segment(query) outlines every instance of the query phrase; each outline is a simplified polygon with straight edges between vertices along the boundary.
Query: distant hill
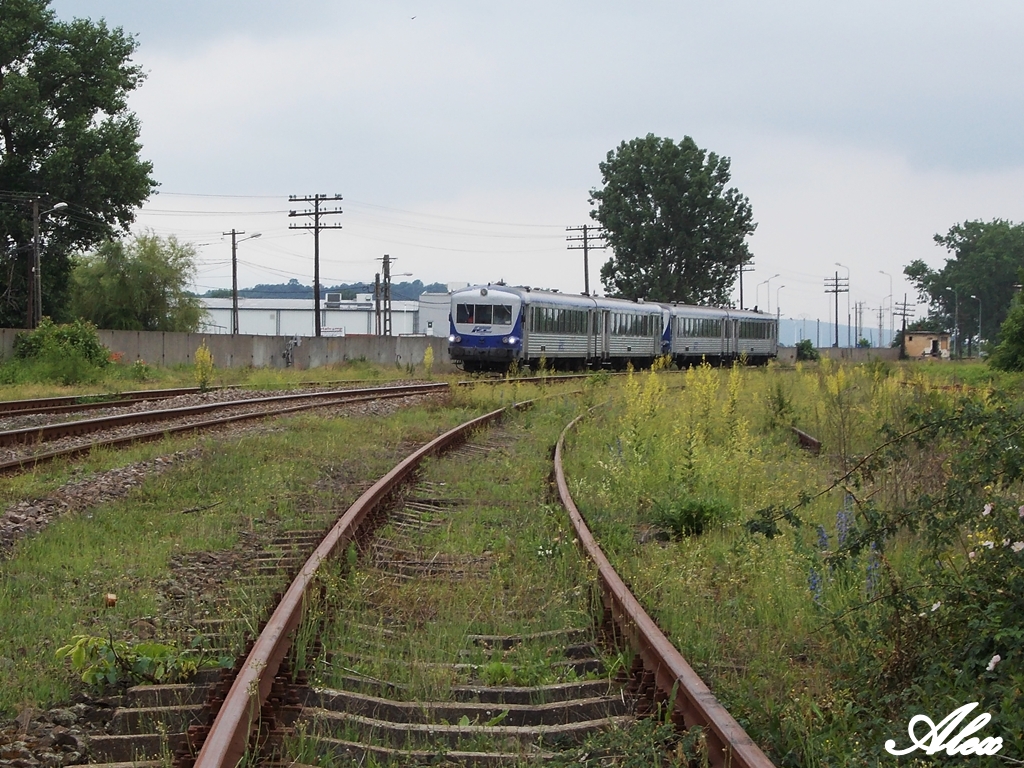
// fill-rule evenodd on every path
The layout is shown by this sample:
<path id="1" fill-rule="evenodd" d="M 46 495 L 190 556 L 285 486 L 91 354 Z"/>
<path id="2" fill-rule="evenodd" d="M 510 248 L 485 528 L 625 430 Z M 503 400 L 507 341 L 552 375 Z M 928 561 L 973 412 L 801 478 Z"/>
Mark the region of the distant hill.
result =
<path id="1" fill-rule="evenodd" d="M 238 293 L 240 297 L 247 298 L 270 299 L 274 298 L 289 299 L 313 299 L 313 290 L 311 285 L 305 285 L 293 278 L 286 283 L 274 284 L 260 284 L 250 288 L 239 289 Z M 391 290 L 392 299 L 398 301 L 416 301 L 423 292 L 438 293 L 447 293 L 447 284 L 437 283 L 424 285 L 419 279 L 412 282 L 392 283 Z M 329 292 L 340 292 L 343 299 L 354 299 L 357 293 L 373 293 L 373 284 L 357 283 L 355 284 L 343 284 L 329 287 L 321 286 L 321 299 Z M 230 289 L 213 289 L 202 295 L 206 298 L 230 298 L 232 294 Z"/>

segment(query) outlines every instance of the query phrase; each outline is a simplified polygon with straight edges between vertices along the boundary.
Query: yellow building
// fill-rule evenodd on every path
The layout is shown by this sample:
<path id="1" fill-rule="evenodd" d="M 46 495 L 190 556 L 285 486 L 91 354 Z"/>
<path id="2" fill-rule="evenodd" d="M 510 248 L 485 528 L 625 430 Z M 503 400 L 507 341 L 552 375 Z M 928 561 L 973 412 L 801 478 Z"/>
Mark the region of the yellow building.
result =
<path id="1" fill-rule="evenodd" d="M 950 359 L 950 334 L 928 331 L 907 331 L 905 344 L 907 357 L 912 358 L 924 358 L 928 357 Z"/>

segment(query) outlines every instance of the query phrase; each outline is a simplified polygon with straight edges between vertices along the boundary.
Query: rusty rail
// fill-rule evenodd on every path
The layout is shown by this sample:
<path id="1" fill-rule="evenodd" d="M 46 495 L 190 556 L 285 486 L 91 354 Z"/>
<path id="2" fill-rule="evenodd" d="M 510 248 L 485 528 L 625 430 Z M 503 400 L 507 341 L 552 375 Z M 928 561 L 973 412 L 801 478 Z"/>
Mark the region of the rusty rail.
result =
<path id="1" fill-rule="evenodd" d="M 153 430 L 100 440 L 95 440 L 87 444 L 34 454 L 0 462 L 0 475 L 26 470 L 60 458 L 70 458 L 85 454 L 98 447 L 115 447 L 160 439 L 171 434 L 187 433 L 238 422 L 255 420 L 320 408 L 372 400 L 396 398 L 419 394 L 415 391 L 403 391 L 382 393 L 374 390 L 348 390 L 349 393 L 358 392 L 371 393 L 341 397 L 329 403 L 305 403 L 266 410 L 235 414 L 179 425 L 165 426 Z M 437 391 L 443 391 L 444 385 L 440 385 Z"/>
<path id="2" fill-rule="evenodd" d="M 674 725 L 681 729 L 699 726 L 705 730 L 710 764 L 717 767 L 744 768 L 774 768 L 772 763 L 716 698 L 635 598 L 611 565 L 595 540 L 573 500 L 566 481 L 562 460 L 566 435 L 582 417 L 578 417 L 565 428 L 557 442 L 555 454 L 555 474 L 560 499 L 568 512 L 580 543 L 597 568 L 606 617 L 637 652 L 641 667 L 635 663 L 633 673 L 638 693 L 655 705 L 668 703 Z"/>
<path id="3" fill-rule="evenodd" d="M 292 635 L 301 619 L 305 593 L 313 582 L 320 565 L 337 550 L 344 549 L 357 534 L 379 504 L 400 484 L 413 473 L 423 459 L 465 440 L 472 431 L 501 417 L 508 410 L 504 408 L 491 412 L 450 430 L 411 454 L 369 489 L 346 511 L 303 566 L 257 639 L 221 706 L 200 750 L 195 763 L 196 768 L 226 768 L 237 765 L 249 748 L 251 736 L 270 693 L 274 678 L 292 643 Z M 520 404 L 512 407 L 525 407 L 529 404 Z"/>
<path id="4" fill-rule="evenodd" d="M 44 442 L 62 437 L 80 435 L 126 425 L 164 421 L 214 411 L 257 405 L 332 398 L 344 400 L 362 395 L 386 396 L 390 395 L 423 394 L 447 388 L 447 383 L 437 383 L 358 389 L 352 389 L 284 395 L 231 401 L 222 401 L 194 406 L 144 411 L 30 427 L 0 432 L 0 446 L 7 446 L 23 443 L 35 443 Z"/>
<path id="5" fill-rule="evenodd" d="M 145 400 L 160 400 L 182 395 L 200 393 L 199 387 L 185 387 L 182 388 L 143 390 L 115 393 L 71 396 L 60 396 L 4 401 L 0 401 L 0 415 L 11 416 L 39 413 L 47 413 L 115 407 Z"/>

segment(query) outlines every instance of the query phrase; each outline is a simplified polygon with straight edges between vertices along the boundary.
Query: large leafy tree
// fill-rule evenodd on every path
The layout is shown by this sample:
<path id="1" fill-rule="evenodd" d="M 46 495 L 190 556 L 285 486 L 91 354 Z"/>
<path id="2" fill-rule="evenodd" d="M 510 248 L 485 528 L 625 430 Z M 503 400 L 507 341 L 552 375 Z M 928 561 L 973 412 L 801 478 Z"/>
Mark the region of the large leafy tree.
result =
<path id="1" fill-rule="evenodd" d="M 140 159 L 139 122 L 127 108 L 126 98 L 143 80 L 141 68 L 130 61 L 137 42 L 119 28 L 109 29 L 105 23 L 79 19 L 63 23 L 48 8 L 49 0 L 0 0 L 0 326 L 22 326 L 26 319 L 27 281 L 33 242 L 32 200 L 38 200 L 43 211 L 62 201 L 67 207 L 43 217 L 41 230 L 43 313 L 59 318 L 67 315 L 66 309 L 72 254 L 93 247 L 107 238 L 128 230 L 137 209 L 154 188 L 151 164 Z"/>
<path id="2" fill-rule="evenodd" d="M 990 222 L 970 221 L 952 226 L 946 235 L 935 234 L 934 241 L 953 254 L 940 270 L 933 270 L 920 260 L 915 260 L 904 269 L 904 273 L 916 285 L 921 301 L 928 301 L 930 318 L 935 329 L 953 330 L 958 324 L 962 340 L 976 337 L 979 330 L 979 308 L 981 313 L 981 338 L 988 340 L 997 340 L 1013 298 L 1020 270 L 1024 268 L 1024 225 L 997 219 Z"/>
<path id="3" fill-rule="evenodd" d="M 187 290 L 195 274 L 196 249 L 193 245 L 180 243 L 174 236 L 164 239 L 146 232 L 129 241 L 120 240 L 106 241 L 93 253 L 81 259 L 74 269 L 71 307 L 74 314 L 91 322 L 100 329 L 192 332 L 197 330 L 204 311 L 200 299 Z"/>
<path id="4" fill-rule="evenodd" d="M 1015 371 L 1024 371 L 1024 304 L 1018 294 L 1011 306 L 1002 325 L 1000 333 L 1000 342 L 989 358 L 989 362 L 992 366 L 1002 370 Z"/>
<path id="5" fill-rule="evenodd" d="M 745 240 L 756 229 L 748 199 L 730 187 L 730 160 L 702 149 L 688 136 L 679 142 L 650 135 L 619 144 L 600 165 L 604 187 L 591 191 L 592 217 L 599 222 L 615 255 L 601 268 L 601 278 L 606 290 L 623 298 L 703 304 L 725 304 L 741 264 L 752 258 Z"/>

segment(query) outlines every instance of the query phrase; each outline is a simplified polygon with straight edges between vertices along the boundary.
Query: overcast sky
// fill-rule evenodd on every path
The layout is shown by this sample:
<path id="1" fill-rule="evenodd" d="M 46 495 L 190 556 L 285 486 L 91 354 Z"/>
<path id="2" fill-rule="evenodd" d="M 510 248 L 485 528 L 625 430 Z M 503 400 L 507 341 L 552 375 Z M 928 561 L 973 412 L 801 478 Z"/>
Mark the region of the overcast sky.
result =
<path id="1" fill-rule="evenodd" d="M 321 233 L 321 280 L 326 284 L 372 280 L 384 252 L 397 259 L 393 270 L 425 281 L 509 282 L 578 292 L 583 290 L 582 255 L 566 249 L 565 227 L 589 223 L 589 191 L 600 183 L 598 164 L 619 142 L 652 133 L 678 140 L 688 134 L 702 147 L 731 158 L 734 185 L 750 199 L 758 229 L 750 242 L 756 270 L 745 277 L 745 301 L 794 318 L 829 318 L 823 278 L 849 268 L 852 300 L 877 311 L 891 291 L 914 295 L 901 270 L 916 257 L 940 268 L 947 255 L 931 237 L 966 219 L 1024 219 L 1024 4 L 1017 0 L 965 2 L 933 0 L 838 3 L 807 0 L 689 2 L 542 2 L 490 3 L 426 0 L 272 2 L 53 0 L 58 16 L 102 19 L 138 36 L 137 59 L 149 76 L 129 102 L 141 120 L 143 150 L 161 187 L 139 216 L 136 226 L 201 244 L 198 289 L 230 286 L 230 228 L 263 235 L 239 245 L 239 286 L 296 279 L 312 284 L 313 241 L 309 232 L 290 230 L 289 195 L 342 194 L 340 229 Z M 607 256 L 597 252 L 591 260 L 592 287 Z"/>

